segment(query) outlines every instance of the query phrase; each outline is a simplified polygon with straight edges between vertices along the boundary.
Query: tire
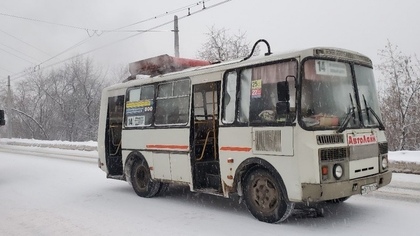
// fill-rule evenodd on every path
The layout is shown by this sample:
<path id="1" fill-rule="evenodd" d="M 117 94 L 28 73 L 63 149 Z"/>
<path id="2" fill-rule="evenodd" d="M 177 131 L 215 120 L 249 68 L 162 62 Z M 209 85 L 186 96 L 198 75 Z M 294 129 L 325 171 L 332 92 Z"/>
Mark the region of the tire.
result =
<path id="1" fill-rule="evenodd" d="M 325 202 L 335 204 L 341 203 L 349 199 L 350 197 L 350 196 L 349 197 L 345 197 L 329 200 Z"/>
<path id="2" fill-rule="evenodd" d="M 156 195 L 160 196 L 165 194 L 169 188 L 169 183 L 161 183 L 161 184 Z"/>
<path id="3" fill-rule="evenodd" d="M 286 220 L 292 212 L 294 208 L 294 204 L 289 202 L 285 197 L 285 192 L 278 180 L 275 179 L 271 173 L 263 169 L 256 169 L 249 174 L 245 179 L 244 186 L 244 197 L 246 206 L 252 215 L 260 221 L 271 223 L 277 223 Z"/>
<path id="4" fill-rule="evenodd" d="M 155 196 L 158 192 L 161 184 L 160 181 L 152 180 L 150 170 L 147 163 L 144 159 L 139 159 L 134 162 L 132 167 L 131 170 L 131 180 L 132 186 L 137 195 L 141 197 L 150 198 Z"/>

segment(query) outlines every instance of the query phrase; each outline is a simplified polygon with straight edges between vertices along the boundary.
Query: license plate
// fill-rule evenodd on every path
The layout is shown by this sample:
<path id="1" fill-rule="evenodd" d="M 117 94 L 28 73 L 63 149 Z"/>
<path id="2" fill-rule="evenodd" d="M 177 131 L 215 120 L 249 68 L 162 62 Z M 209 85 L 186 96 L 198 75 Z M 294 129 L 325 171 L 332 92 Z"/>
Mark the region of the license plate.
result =
<path id="1" fill-rule="evenodd" d="M 375 184 L 370 184 L 362 186 L 361 187 L 361 195 L 365 195 L 369 193 L 378 189 L 378 184 L 374 183 Z"/>

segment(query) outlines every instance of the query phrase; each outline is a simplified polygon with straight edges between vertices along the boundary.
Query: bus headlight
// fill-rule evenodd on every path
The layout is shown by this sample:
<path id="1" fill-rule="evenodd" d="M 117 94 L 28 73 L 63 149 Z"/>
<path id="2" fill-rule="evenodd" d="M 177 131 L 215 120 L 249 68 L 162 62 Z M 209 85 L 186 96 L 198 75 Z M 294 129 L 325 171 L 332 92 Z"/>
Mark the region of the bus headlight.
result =
<path id="1" fill-rule="evenodd" d="M 387 155 L 385 155 L 382 157 L 382 161 L 381 164 L 382 162 L 382 167 L 383 169 L 387 169 L 388 167 L 388 162 Z"/>
<path id="2" fill-rule="evenodd" d="M 335 164 L 333 168 L 333 175 L 335 178 L 335 179 L 339 180 L 343 175 L 343 167 L 339 164 Z"/>

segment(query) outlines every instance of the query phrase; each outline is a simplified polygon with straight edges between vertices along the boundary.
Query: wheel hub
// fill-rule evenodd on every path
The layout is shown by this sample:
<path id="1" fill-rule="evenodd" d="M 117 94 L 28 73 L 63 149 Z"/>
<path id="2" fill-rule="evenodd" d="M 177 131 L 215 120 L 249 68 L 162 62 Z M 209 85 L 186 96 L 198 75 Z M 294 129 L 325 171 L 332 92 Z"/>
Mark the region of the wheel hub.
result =
<path id="1" fill-rule="evenodd" d="M 270 212 L 276 209 L 279 201 L 279 195 L 274 184 L 267 178 L 262 177 L 255 180 L 253 185 L 252 186 L 252 197 L 254 202 L 262 212 Z"/>

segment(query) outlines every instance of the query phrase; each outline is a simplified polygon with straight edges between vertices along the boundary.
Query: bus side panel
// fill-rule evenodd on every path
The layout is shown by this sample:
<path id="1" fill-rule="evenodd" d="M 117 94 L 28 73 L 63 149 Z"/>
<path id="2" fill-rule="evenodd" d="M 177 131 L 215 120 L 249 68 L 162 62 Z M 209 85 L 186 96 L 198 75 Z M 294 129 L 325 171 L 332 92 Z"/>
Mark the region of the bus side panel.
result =
<path id="1" fill-rule="evenodd" d="M 152 177 L 158 179 L 178 181 L 190 183 L 192 178 L 191 173 L 191 166 L 189 154 L 189 127 L 177 128 L 161 128 L 158 127 L 154 128 L 123 130 L 122 141 L 123 152 L 123 163 L 125 163 L 128 154 L 135 150 L 139 151 L 146 159 L 151 170 Z"/>
<path id="2" fill-rule="evenodd" d="M 170 156 L 171 172 L 171 176 L 173 181 L 178 181 L 183 182 L 192 183 L 191 166 L 191 162 L 189 154 L 185 154 L 171 153 Z"/>
<path id="3" fill-rule="evenodd" d="M 291 201 L 301 201 L 301 188 L 299 174 L 298 161 L 295 156 L 280 154 L 275 155 L 262 154 L 257 151 L 254 154 L 253 146 L 255 146 L 253 138 L 252 127 L 221 127 L 219 130 L 220 162 L 221 178 L 225 185 L 232 187 L 234 180 L 229 178 L 228 176 L 235 176 L 235 173 L 240 164 L 249 158 L 260 158 L 269 162 L 278 172 L 281 176 L 288 192 L 288 196 Z M 287 153 L 293 153 L 293 128 L 289 127 L 285 127 L 285 131 L 282 133 L 290 135 L 290 137 L 281 138 L 287 139 L 282 145 L 282 149 Z M 228 159 L 233 159 L 233 163 L 228 163 Z M 284 129 L 276 127 L 277 131 Z"/>
<path id="4" fill-rule="evenodd" d="M 169 157 L 169 153 L 152 152 L 153 165 L 154 174 L 154 178 L 167 180 L 171 180 L 171 169 Z M 150 168 L 150 163 L 149 166 Z"/>

